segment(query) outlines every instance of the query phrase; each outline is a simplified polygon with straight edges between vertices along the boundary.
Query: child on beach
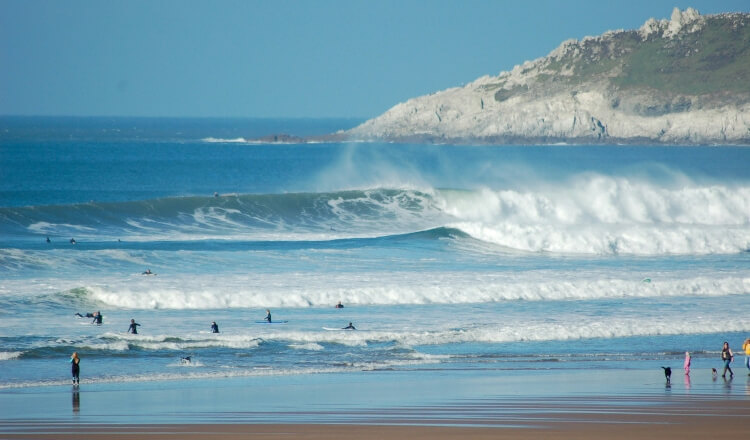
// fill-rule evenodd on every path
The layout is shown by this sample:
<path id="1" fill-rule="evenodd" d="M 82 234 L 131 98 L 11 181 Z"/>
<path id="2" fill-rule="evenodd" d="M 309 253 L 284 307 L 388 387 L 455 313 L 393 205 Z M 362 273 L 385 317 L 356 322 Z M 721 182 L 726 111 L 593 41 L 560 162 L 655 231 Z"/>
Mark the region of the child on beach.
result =
<path id="1" fill-rule="evenodd" d="M 691 357 L 690 353 L 686 351 L 685 354 L 684 366 L 685 374 L 688 375 L 690 374 L 691 358 Z"/>
<path id="2" fill-rule="evenodd" d="M 74 386 L 77 386 L 79 383 L 80 368 L 79 363 L 80 365 L 80 359 L 77 352 L 75 352 L 71 355 L 70 362 L 72 365 L 72 381 Z"/>
<path id="3" fill-rule="evenodd" d="M 748 338 L 744 341 L 743 345 L 743 349 L 745 352 L 746 356 L 745 360 L 745 364 L 748 370 L 750 370 L 750 338 Z M 750 372 L 748 375 L 750 376 Z"/>

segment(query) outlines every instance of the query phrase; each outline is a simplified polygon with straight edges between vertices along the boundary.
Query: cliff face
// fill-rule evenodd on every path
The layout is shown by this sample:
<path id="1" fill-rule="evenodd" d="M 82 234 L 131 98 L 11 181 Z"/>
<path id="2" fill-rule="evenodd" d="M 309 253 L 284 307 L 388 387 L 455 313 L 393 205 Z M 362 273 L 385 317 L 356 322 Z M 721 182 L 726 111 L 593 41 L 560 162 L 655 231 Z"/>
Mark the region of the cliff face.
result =
<path id="1" fill-rule="evenodd" d="M 483 77 L 463 87 L 450 89 L 409 100 L 343 134 L 349 139 L 434 142 L 517 143 L 614 143 L 645 142 L 675 144 L 750 144 L 750 14 L 739 13 L 702 16 L 692 8 L 682 11 L 675 9 L 670 20 L 649 20 L 638 30 L 610 31 L 600 36 L 566 41 L 547 56 L 524 64 L 494 77 Z"/>

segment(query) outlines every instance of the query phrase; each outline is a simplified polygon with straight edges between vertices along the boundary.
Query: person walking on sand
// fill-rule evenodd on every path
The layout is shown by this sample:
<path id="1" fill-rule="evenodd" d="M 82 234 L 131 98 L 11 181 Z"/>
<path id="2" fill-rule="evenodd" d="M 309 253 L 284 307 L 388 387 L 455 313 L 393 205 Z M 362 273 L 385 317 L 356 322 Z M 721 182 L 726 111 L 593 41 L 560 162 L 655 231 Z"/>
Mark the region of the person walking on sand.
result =
<path id="1" fill-rule="evenodd" d="M 745 360 L 745 364 L 748 370 L 750 370 L 750 338 L 748 338 L 744 341 L 743 345 L 743 349 L 745 352 L 746 356 Z M 747 374 L 750 376 L 750 373 Z"/>
<path id="2" fill-rule="evenodd" d="M 77 352 L 73 352 L 70 359 L 70 363 L 72 364 L 72 381 L 74 386 L 77 386 L 79 384 L 80 368 L 80 359 Z"/>
<path id="3" fill-rule="evenodd" d="M 137 323 L 133 320 L 135 319 L 131 319 L 129 328 L 128 328 L 127 332 L 130 333 L 134 334 L 138 334 L 137 330 L 137 326 L 139 326 L 141 325 Z"/>
<path id="4" fill-rule="evenodd" d="M 685 351 L 685 356 L 684 365 L 685 375 L 689 375 L 690 373 L 691 360 L 691 356 L 689 352 Z"/>
<path id="5" fill-rule="evenodd" d="M 733 353 L 730 348 L 728 342 L 725 341 L 723 344 L 723 348 L 721 354 L 721 358 L 724 363 L 724 367 L 723 371 L 722 378 L 725 378 L 726 372 L 729 371 L 731 379 L 733 376 L 733 372 L 731 368 L 730 369 L 730 364 L 733 360 Z"/>

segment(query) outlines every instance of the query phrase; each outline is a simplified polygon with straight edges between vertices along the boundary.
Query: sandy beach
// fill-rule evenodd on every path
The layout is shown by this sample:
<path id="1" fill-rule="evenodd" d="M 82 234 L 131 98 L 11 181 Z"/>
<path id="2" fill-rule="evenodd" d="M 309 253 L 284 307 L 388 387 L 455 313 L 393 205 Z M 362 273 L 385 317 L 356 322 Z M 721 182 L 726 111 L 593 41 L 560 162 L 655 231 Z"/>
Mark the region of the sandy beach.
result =
<path id="1" fill-rule="evenodd" d="M 467 416 L 463 419 L 449 418 L 451 426 L 443 426 L 440 419 L 415 419 L 383 420 L 377 424 L 197 424 L 80 424 L 50 420 L 2 423 L 2 439 L 109 439 L 113 438 L 172 439 L 212 438 L 217 439 L 408 439 L 538 439 L 547 438 L 570 439 L 626 439 L 639 438 L 643 440 L 669 438 L 696 439 L 710 438 L 720 431 L 725 436 L 741 438 L 747 434 L 750 410 L 750 400 L 716 399 L 704 396 L 676 399 L 649 399 L 646 406 L 638 399 L 628 399 L 608 404 L 604 401 L 590 402 L 574 399 L 567 402 L 543 405 L 533 401 L 525 403 L 518 401 L 520 411 L 500 405 L 487 404 L 483 409 L 485 417 L 478 419 Z M 467 408 L 444 408 L 448 413 L 467 414 Z M 494 411 L 498 412 L 496 419 L 487 414 Z"/>

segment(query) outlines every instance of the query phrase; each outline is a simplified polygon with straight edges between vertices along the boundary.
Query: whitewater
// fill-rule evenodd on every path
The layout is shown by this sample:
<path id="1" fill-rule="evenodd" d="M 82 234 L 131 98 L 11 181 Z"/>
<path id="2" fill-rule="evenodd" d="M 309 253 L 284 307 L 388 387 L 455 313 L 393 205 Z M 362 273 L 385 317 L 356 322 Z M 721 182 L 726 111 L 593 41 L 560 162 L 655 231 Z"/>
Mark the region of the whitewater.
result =
<path id="1" fill-rule="evenodd" d="M 750 149 L 733 147 L 575 146 L 481 146 L 385 144 L 264 144 L 244 142 L 284 128 L 301 135 L 329 132 L 356 125 L 349 120 L 194 120 L 19 118 L 0 118 L 0 288 L 0 389 L 67 384 L 69 354 L 77 350 L 82 358 L 82 382 L 154 381 L 393 370 L 417 373 L 424 369 L 488 370 L 621 368 L 644 369 L 679 360 L 688 349 L 697 365 L 719 367 L 718 352 L 725 339 L 737 350 L 750 331 L 744 311 L 750 302 Z M 98 310 L 105 316 L 101 327 L 74 315 Z M 260 324 L 267 308 L 284 324 Z M 131 318 L 141 324 L 137 336 L 125 333 Z M 209 333 L 210 322 L 218 322 L 221 333 Z M 351 321 L 358 330 L 341 330 Z"/>

